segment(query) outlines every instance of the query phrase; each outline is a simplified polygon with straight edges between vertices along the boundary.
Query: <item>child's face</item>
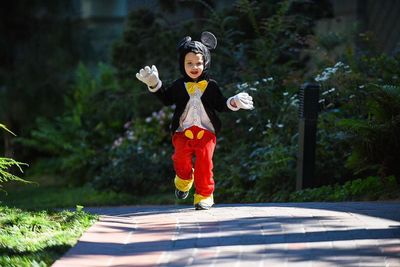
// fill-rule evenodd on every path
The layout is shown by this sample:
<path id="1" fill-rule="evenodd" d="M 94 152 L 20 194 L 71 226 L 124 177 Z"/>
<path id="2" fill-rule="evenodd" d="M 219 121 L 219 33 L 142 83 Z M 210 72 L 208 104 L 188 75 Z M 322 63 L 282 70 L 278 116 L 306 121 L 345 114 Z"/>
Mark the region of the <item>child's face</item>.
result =
<path id="1" fill-rule="evenodd" d="M 203 58 L 202 54 L 198 54 L 191 52 L 190 52 L 185 55 L 184 64 L 185 71 L 188 76 L 194 80 L 196 80 L 200 77 L 203 72 L 204 68 Z"/>

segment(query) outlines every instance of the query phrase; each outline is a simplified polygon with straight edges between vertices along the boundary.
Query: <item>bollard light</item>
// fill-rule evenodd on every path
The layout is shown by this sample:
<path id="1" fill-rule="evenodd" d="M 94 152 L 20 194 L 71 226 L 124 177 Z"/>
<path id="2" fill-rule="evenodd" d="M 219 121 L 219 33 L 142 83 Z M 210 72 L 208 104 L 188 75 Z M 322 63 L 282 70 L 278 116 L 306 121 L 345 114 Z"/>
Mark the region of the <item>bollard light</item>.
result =
<path id="1" fill-rule="evenodd" d="M 316 140 L 317 122 L 319 106 L 318 102 L 319 100 L 320 85 L 313 83 L 306 83 L 301 86 L 300 91 L 299 123 L 299 146 L 297 162 L 296 190 L 312 187 L 316 185 L 314 174 L 315 168 L 315 156 Z"/>

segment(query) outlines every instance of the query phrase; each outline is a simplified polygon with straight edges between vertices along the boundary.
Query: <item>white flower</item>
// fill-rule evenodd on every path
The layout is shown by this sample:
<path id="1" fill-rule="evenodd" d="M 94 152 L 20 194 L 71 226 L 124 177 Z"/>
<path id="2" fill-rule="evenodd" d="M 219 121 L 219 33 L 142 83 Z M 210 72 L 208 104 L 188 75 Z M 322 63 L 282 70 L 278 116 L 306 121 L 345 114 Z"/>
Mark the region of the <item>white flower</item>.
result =
<path id="1" fill-rule="evenodd" d="M 315 77 L 314 80 L 318 82 L 322 82 L 327 80 L 341 68 L 342 68 L 346 69 L 346 73 L 350 73 L 351 71 L 349 66 L 347 65 L 343 65 L 345 64 L 341 62 L 337 62 L 334 66 L 335 67 L 329 67 L 325 68 L 323 72 Z"/>
<path id="2" fill-rule="evenodd" d="M 241 84 L 237 84 L 236 86 L 239 90 L 243 90 L 247 88 L 248 87 L 249 87 L 248 83 L 246 82 L 245 82 Z"/>
<path id="3" fill-rule="evenodd" d="M 297 106 L 300 101 L 297 99 L 295 99 L 291 101 L 291 105 Z"/>
<path id="4" fill-rule="evenodd" d="M 158 114 L 158 118 L 161 119 L 165 118 L 165 114 L 164 110 L 160 110 Z"/>
<path id="5" fill-rule="evenodd" d="M 118 138 L 113 142 L 112 149 L 114 149 L 118 147 L 122 144 L 123 140 L 123 139 L 124 138 L 120 137 Z"/>
<path id="6" fill-rule="evenodd" d="M 336 63 L 334 67 L 339 67 L 344 66 L 344 63 L 343 63 L 339 61 L 339 62 Z"/>
<path id="7" fill-rule="evenodd" d="M 128 140 L 134 140 L 134 132 L 132 131 L 127 131 L 126 134 Z"/>
<path id="8" fill-rule="evenodd" d="M 324 72 L 324 73 L 321 74 L 323 75 L 317 75 L 317 76 L 314 80 L 318 82 L 320 82 L 325 81 L 329 79 L 329 75 L 328 74 Z"/>

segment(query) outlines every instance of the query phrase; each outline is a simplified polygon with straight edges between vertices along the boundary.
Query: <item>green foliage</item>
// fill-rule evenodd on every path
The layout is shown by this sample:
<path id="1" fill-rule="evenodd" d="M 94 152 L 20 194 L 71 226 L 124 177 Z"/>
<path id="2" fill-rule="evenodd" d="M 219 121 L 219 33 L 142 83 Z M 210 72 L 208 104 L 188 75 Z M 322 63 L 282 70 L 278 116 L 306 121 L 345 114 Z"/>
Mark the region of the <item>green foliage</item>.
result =
<path id="1" fill-rule="evenodd" d="M 218 187 L 223 188 L 218 198 L 228 201 L 238 199 L 245 201 L 250 199 L 267 200 L 277 191 L 294 187 L 294 171 L 297 142 L 297 89 L 306 59 L 301 54 L 307 46 L 302 36 L 312 33 L 311 26 L 318 11 L 310 9 L 307 2 L 297 3 L 286 1 L 275 3 L 263 3 L 252 1 L 237 1 L 233 7 L 217 11 L 205 1 L 194 2 L 206 10 L 200 19 L 196 17 L 179 23 L 169 23 L 168 13 L 157 13 L 152 10 L 137 10 L 129 14 L 122 38 L 113 47 L 113 65 L 117 68 L 118 86 L 113 80 L 114 74 L 110 74 L 111 88 L 119 88 L 106 93 L 102 90 L 105 86 L 101 79 L 94 79 L 82 69 L 75 83 L 72 96 L 66 103 L 67 111 L 55 120 L 38 120 L 39 129 L 32 133 L 32 140 L 24 141 L 52 158 L 48 162 L 55 170 L 75 180 L 87 181 L 99 188 L 141 194 L 154 190 L 155 183 L 159 192 L 171 187 L 172 178 L 171 145 L 166 122 L 148 116 L 155 110 L 160 110 L 161 105 L 134 76 L 142 66 L 155 64 L 158 68 L 163 84 L 167 84 L 180 76 L 175 48 L 180 39 L 188 35 L 198 40 L 201 31 L 208 30 L 214 32 L 218 39 L 218 48 L 213 54 L 212 75 L 222 86 L 227 96 L 247 90 L 254 97 L 256 109 L 250 112 L 240 112 L 223 115 L 224 126 L 218 142 L 215 173 Z M 109 101 L 122 96 L 130 96 L 120 101 Z M 130 110 L 122 107 L 127 103 L 131 104 Z M 128 119 L 120 115 L 124 113 L 131 115 Z M 129 127 L 122 127 L 129 120 Z M 102 100 L 108 100 L 109 104 L 103 104 Z M 112 120 L 107 116 L 113 113 Z M 167 115 L 171 110 L 164 110 Z"/>
<path id="2" fill-rule="evenodd" d="M 0 11 L 0 15 L 2 19 L 0 35 L 0 56 L 2 60 L 0 67 L 0 121 L 4 122 L 20 136 L 26 136 L 33 127 L 37 116 L 50 117 L 63 111 L 63 94 L 68 91 L 68 87 L 71 80 L 71 72 L 75 67 L 86 39 L 79 39 L 79 26 L 72 17 L 73 10 L 73 3 L 66 1 L 57 2 L 49 0 L 28 2 L 21 0 L 17 0 L 8 3 L 4 3 Z M 15 148 L 18 157 L 25 152 Z"/>
<path id="3" fill-rule="evenodd" d="M 225 114 L 224 121 L 223 137 L 216 142 L 220 145 L 215 156 L 217 169 L 215 172 L 217 184 L 216 197 L 219 201 L 236 201 L 249 202 L 270 200 L 273 193 L 282 189 L 293 189 L 294 185 L 297 140 L 297 117 L 298 101 L 296 93 L 284 92 L 280 91 L 272 77 L 250 83 L 236 84 L 237 91 L 247 91 L 257 100 L 255 110 L 249 111 L 242 111 L 232 114 Z"/>
<path id="4" fill-rule="evenodd" d="M 0 206 L 0 266 L 49 266 L 57 259 L 76 243 L 77 238 L 96 220 L 96 216 L 87 214 L 82 211 L 70 212 L 72 211 L 48 212 L 44 211 L 30 212 Z"/>
<path id="5" fill-rule="evenodd" d="M 40 119 L 31 139 L 24 139 L 23 143 L 38 150 L 46 160 L 39 166 L 41 174 L 46 169 L 55 171 L 69 177 L 77 184 L 88 183 L 102 190 L 123 191 L 140 195 L 171 190 L 173 176 L 170 156 L 172 152 L 168 130 L 171 110 L 162 108 L 158 100 L 146 90 L 145 86 L 135 79 L 135 73 L 145 65 L 157 65 L 162 82 L 167 85 L 180 76 L 175 48 L 180 38 L 189 35 L 197 41 L 202 31 L 208 30 L 216 34 L 219 46 L 212 53 L 211 77 L 218 81 L 226 96 L 246 91 L 254 97 L 255 110 L 221 114 L 224 128 L 218 137 L 214 171 L 217 188 L 215 195 L 217 201 L 277 201 L 288 199 L 294 189 L 298 131 L 298 89 L 302 83 L 312 78 L 321 84 L 321 110 L 318 123 L 316 174 L 320 185 L 329 185 L 314 193 L 320 197 L 328 194 L 331 200 L 352 199 L 357 189 L 339 190 L 340 186 L 331 186 L 370 176 L 384 178 L 391 175 L 399 179 L 398 168 L 395 163 L 399 141 L 398 95 L 400 70 L 399 55 L 388 56 L 366 51 L 354 52 L 346 35 L 327 33 L 323 36 L 313 36 L 313 26 L 316 19 L 329 15 L 332 7 L 328 1 L 320 1 L 318 5 L 308 1 L 258 1 L 239 0 L 231 7 L 217 11 L 209 1 L 190 1 L 189 6 L 208 11 L 195 13 L 199 16 L 177 22 L 169 19 L 169 12 L 174 12 L 174 7 L 162 13 L 152 10 L 136 10 L 129 15 L 123 36 L 114 46 L 112 53 L 116 72 L 104 65 L 96 78 L 81 66 L 71 93 L 65 102 L 66 111 L 55 119 Z M 184 3 L 174 2 L 175 7 Z M 344 46 L 346 50 L 338 50 Z"/>
<path id="6" fill-rule="evenodd" d="M 372 169 L 383 176 L 394 175 L 400 179 L 400 168 L 398 162 L 398 152 L 400 149 L 400 86 L 376 85 L 369 90 L 365 105 L 368 107 L 368 117 L 360 118 L 344 119 L 339 122 L 340 126 L 350 133 L 350 139 L 353 146 L 353 149 L 348 161 L 348 166 L 357 173 Z"/>
<path id="7" fill-rule="evenodd" d="M 152 10 L 144 9 L 133 11 L 129 14 L 122 39 L 117 41 L 114 45 L 112 52 L 113 64 L 118 70 L 118 75 L 122 80 L 134 78 L 139 69 L 146 65 L 151 65 L 157 63 L 157 67 L 162 76 L 163 80 L 173 78 L 169 74 L 173 74 L 173 71 L 170 69 L 171 63 L 176 61 L 176 56 L 175 54 L 176 44 L 170 40 L 178 40 L 183 37 L 178 35 L 176 29 L 171 25 L 166 24 L 162 14 L 154 13 Z"/>
<path id="8" fill-rule="evenodd" d="M 125 124 L 125 134 L 117 138 L 107 153 L 108 158 L 107 163 L 103 166 L 98 175 L 94 178 L 93 185 L 98 188 L 118 191 L 122 191 L 137 195 L 143 195 L 153 191 L 156 185 L 157 192 L 164 192 L 170 188 L 173 175 L 171 170 L 172 164 L 170 160 L 170 156 L 172 152 L 170 146 L 165 141 L 169 136 L 168 132 L 164 130 L 162 120 L 168 121 L 164 116 L 167 109 L 162 109 L 159 113 L 155 113 L 145 121 L 138 121 Z"/>
<path id="9" fill-rule="evenodd" d="M 128 91 L 119 87 L 116 81 L 116 76 L 111 68 L 104 65 L 99 66 L 101 71 L 97 77 L 93 77 L 82 64 L 78 69 L 76 84 L 72 93 L 66 100 L 67 112 L 53 120 L 38 119 L 38 129 L 33 131 L 31 139 L 21 138 L 20 142 L 39 151 L 44 155 L 40 163 L 35 165 L 37 173 L 43 174 L 45 172 L 67 178 L 67 183 L 75 185 L 90 183 L 100 189 L 146 194 L 155 183 L 167 184 L 166 178 L 173 176 L 166 170 L 170 169 L 169 148 L 163 148 L 169 152 L 160 153 L 160 149 L 165 146 L 165 140 L 169 135 L 166 123 L 171 110 L 164 109 L 148 118 L 148 122 L 144 119 L 129 119 L 132 115 L 131 99 L 135 97 L 132 89 Z"/>
<path id="10" fill-rule="evenodd" d="M 123 124 L 122 120 L 127 117 L 129 102 L 129 94 L 119 90 L 112 69 L 104 65 L 100 65 L 100 73 L 97 77 L 93 77 L 84 66 L 80 65 L 77 72 L 77 80 L 72 94 L 65 99 L 67 109 L 63 115 L 52 120 L 41 118 L 37 120 L 37 129 L 33 130 L 30 138 L 21 138 L 19 141 L 26 146 L 33 148 L 42 153 L 46 163 L 37 166 L 45 169 L 37 170 L 41 172 L 46 171 L 50 173 L 63 173 L 64 176 L 73 178 L 70 182 L 79 184 L 87 180 L 103 159 L 103 145 L 112 142 L 112 137 Z"/>
<path id="11" fill-rule="evenodd" d="M 318 171 L 320 178 L 328 183 L 344 182 L 344 178 L 351 179 L 373 175 L 379 175 L 383 177 L 393 175 L 399 179 L 399 168 L 397 162 L 398 147 L 400 103 L 399 98 L 399 83 L 400 65 L 396 59 L 398 55 L 389 56 L 384 54 L 376 54 L 368 57 L 361 56 L 349 65 L 339 62 L 332 67 L 326 68 L 321 74 L 317 75 L 316 80 L 321 83 L 322 89 L 321 98 L 323 106 L 323 112 L 321 113 L 318 134 L 320 147 L 317 151 L 317 157 L 325 163 L 319 164 Z M 342 165 L 346 168 L 336 168 Z M 329 173 L 331 178 L 326 179 Z M 366 54 L 372 54 L 366 50 Z"/>
<path id="12" fill-rule="evenodd" d="M 5 157 L 0 157 L 0 188 L 2 187 L 1 183 L 7 182 L 10 181 L 27 182 L 27 181 L 13 174 L 9 171 L 13 166 L 17 167 L 22 174 L 23 172 L 22 166 L 24 165 L 28 165 L 25 163 L 19 162 L 13 159 Z M 14 135 L 16 135 L 14 133 L 7 128 L 4 124 L 0 124 L 0 128 Z"/>
<path id="13" fill-rule="evenodd" d="M 333 185 L 328 185 L 317 188 L 301 190 L 290 194 L 287 200 L 297 202 L 320 201 L 360 201 L 394 198 L 399 197 L 400 193 L 400 187 L 394 176 L 389 176 L 384 179 L 376 176 L 370 176 L 364 179 L 358 179 L 346 182 L 345 184 L 341 186 L 337 184 Z"/>
<path id="14" fill-rule="evenodd" d="M 338 115 L 336 111 L 329 111 L 320 115 L 318 126 L 316 150 L 316 176 L 318 185 L 323 185 L 339 183 L 343 183 L 347 177 L 347 179 L 352 177 L 352 173 L 349 169 L 341 167 L 339 169 L 338 166 L 344 166 L 350 152 L 349 142 L 348 141 L 348 136 L 344 131 L 339 129 L 336 125 Z"/>
<path id="15" fill-rule="evenodd" d="M 187 21 L 177 26 L 169 24 L 165 14 L 158 14 L 148 10 L 135 11 L 129 15 L 125 31 L 121 40 L 115 44 L 113 51 L 113 63 L 117 69 L 117 74 L 103 66 L 98 77 L 94 78 L 81 66 L 78 71 L 76 81 L 70 96 L 65 101 L 66 111 L 55 119 L 38 119 L 38 129 L 33 131 L 30 139 L 23 139 L 22 143 L 41 152 L 45 161 L 37 165 L 41 174 L 45 169 L 70 178 L 70 183 L 79 184 L 89 182 L 98 188 L 142 194 L 152 191 L 155 183 L 161 192 L 170 186 L 172 176 L 171 149 L 167 124 L 155 115 L 154 121 L 149 115 L 155 110 L 160 110 L 161 106 L 133 76 L 145 64 L 157 64 L 162 79 L 165 84 L 179 77 L 175 49 L 176 44 L 185 34 L 197 39 L 203 28 L 217 33 L 220 49 L 213 61 L 216 77 L 226 88 L 226 95 L 248 90 L 257 100 L 254 112 L 240 112 L 226 116 L 226 130 L 223 134 L 226 141 L 221 142 L 221 158 L 230 159 L 219 175 L 227 177 L 226 184 L 235 184 L 232 189 L 238 189 L 241 194 L 246 194 L 246 189 L 256 184 L 260 189 L 255 193 L 250 193 L 250 197 L 264 198 L 280 188 L 293 184 L 293 171 L 296 128 L 296 109 L 297 74 L 282 81 L 283 74 L 299 71 L 296 65 L 289 63 L 299 59 L 299 53 L 285 54 L 288 46 L 297 43 L 297 50 L 305 47 L 294 37 L 310 28 L 305 27 L 309 20 L 304 17 L 291 14 L 291 1 L 286 1 L 271 11 L 267 5 L 244 1 L 240 2 L 231 10 L 218 12 L 204 2 L 198 2 L 209 9 L 211 15 L 203 20 L 200 26 L 196 20 Z M 229 167 L 236 158 L 241 158 L 240 167 L 250 169 L 250 174 L 235 176 Z M 248 20 L 253 26 L 254 32 L 249 34 L 243 43 L 241 36 L 245 34 Z M 232 79 L 240 80 L 249 77 L 249 83 L 237 84 Z M 170 110 L 162 110 L 166 114 L 165 121 L 169 121 Z M 276 82 L 273 77 L 265 78 L 267 74 L 277 74 Z M 287 43 L 281 36 L 292 36 Z M 275 188 L 269 188 L 269 184 L 281 184 Z M 273 59 L 264 63 L 265 55 Z M 236 133 L 228 130 L 234 128 L 241 129 Z M 176 67 L 171 69 L 171 62 L 176 62 Z M 254 146 L 249 146 L 247 140 L 252 140 Z M 274 14 L 270 20 L 265 13 Z"/>
<path id="16" fill-rule="evenodd" d="M 0 128 L 10 133 L 15 136 L 16 136 L 16 134 L 9 130 L 4 124 L 0 124 Z"/>
<path id="17" fill-rule="evenodd" d="M 2 183 L 10 181 L 14 181 L 27 182 L 19 177 L 8 172 L 9 171 L 7 170 L 13 166 L 19 167 L 17 168 L 22 172 L 23 172 L 22 167 L 22 165 L 27 165 L 27 164 L 20 162 L 14 160 L 9 158 L 0 157 L 0 183 Z M 0 186 L 1 188 L 1 184 Z"/>
<path id="18" fill-rule="evenodd" d="M 0 193 L 0 200 L 2 204 L 10 207 L 14 207 L 22 209 L 35 210 L 48 209 L 73 208 L 78 205 L 89 207 L 98 206 L 132 205 L 147 204 L 152 204 L 156 205 L 165 204 L 174 204 L 173 192 L 170 192 L 162 194 L 155 192 L 146 196 L 120 192 L 116 192 L 109 190 L 96 190 L 92 186 L 88 185 L 81 187 L 51 186 L 39 185 L 30 185 L 19 186 L 15 188 L 8 184 L 5 188 L 7 195 Z"/>

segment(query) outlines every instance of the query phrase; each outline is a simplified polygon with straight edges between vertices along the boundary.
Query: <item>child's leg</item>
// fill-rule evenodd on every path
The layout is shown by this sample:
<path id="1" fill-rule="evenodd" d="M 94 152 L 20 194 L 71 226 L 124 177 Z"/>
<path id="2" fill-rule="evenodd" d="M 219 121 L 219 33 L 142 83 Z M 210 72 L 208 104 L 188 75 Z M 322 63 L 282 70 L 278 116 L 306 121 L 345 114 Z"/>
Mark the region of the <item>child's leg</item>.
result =
<path id="1" fill-rule="evenodd" d="M 185 192 L 189 191 L 193 183 L 193 171 L 192 160 L 194 153 L 193 148 L 190 147 L 189 142 L 190 140 L 185 137 L 183 133 L 176 133 L 173 135 L 172 142 L 175 150 L 172 157 L 175 173 L 176 171 L 176 176 L 174 180 L 176 188 L 180 191 Z"/>
<path id="2" fill-rule="evenodd" d="M 194 174 L 194 180 L 195 184 L 196 192 L 194 200 L 194 204 L 201 202 L 203 202 L 209 206 L 211 206 L 214 204 L 213 200 L 214 182 L 212 168 L 213 170 L 213 164 L 212 159 L 215 148 L 216 142 L 216 138 L 214 134 L 210 132 L 206 131 L 203 137 L 197 143 L 195 152 L 196 158 Z"/>

